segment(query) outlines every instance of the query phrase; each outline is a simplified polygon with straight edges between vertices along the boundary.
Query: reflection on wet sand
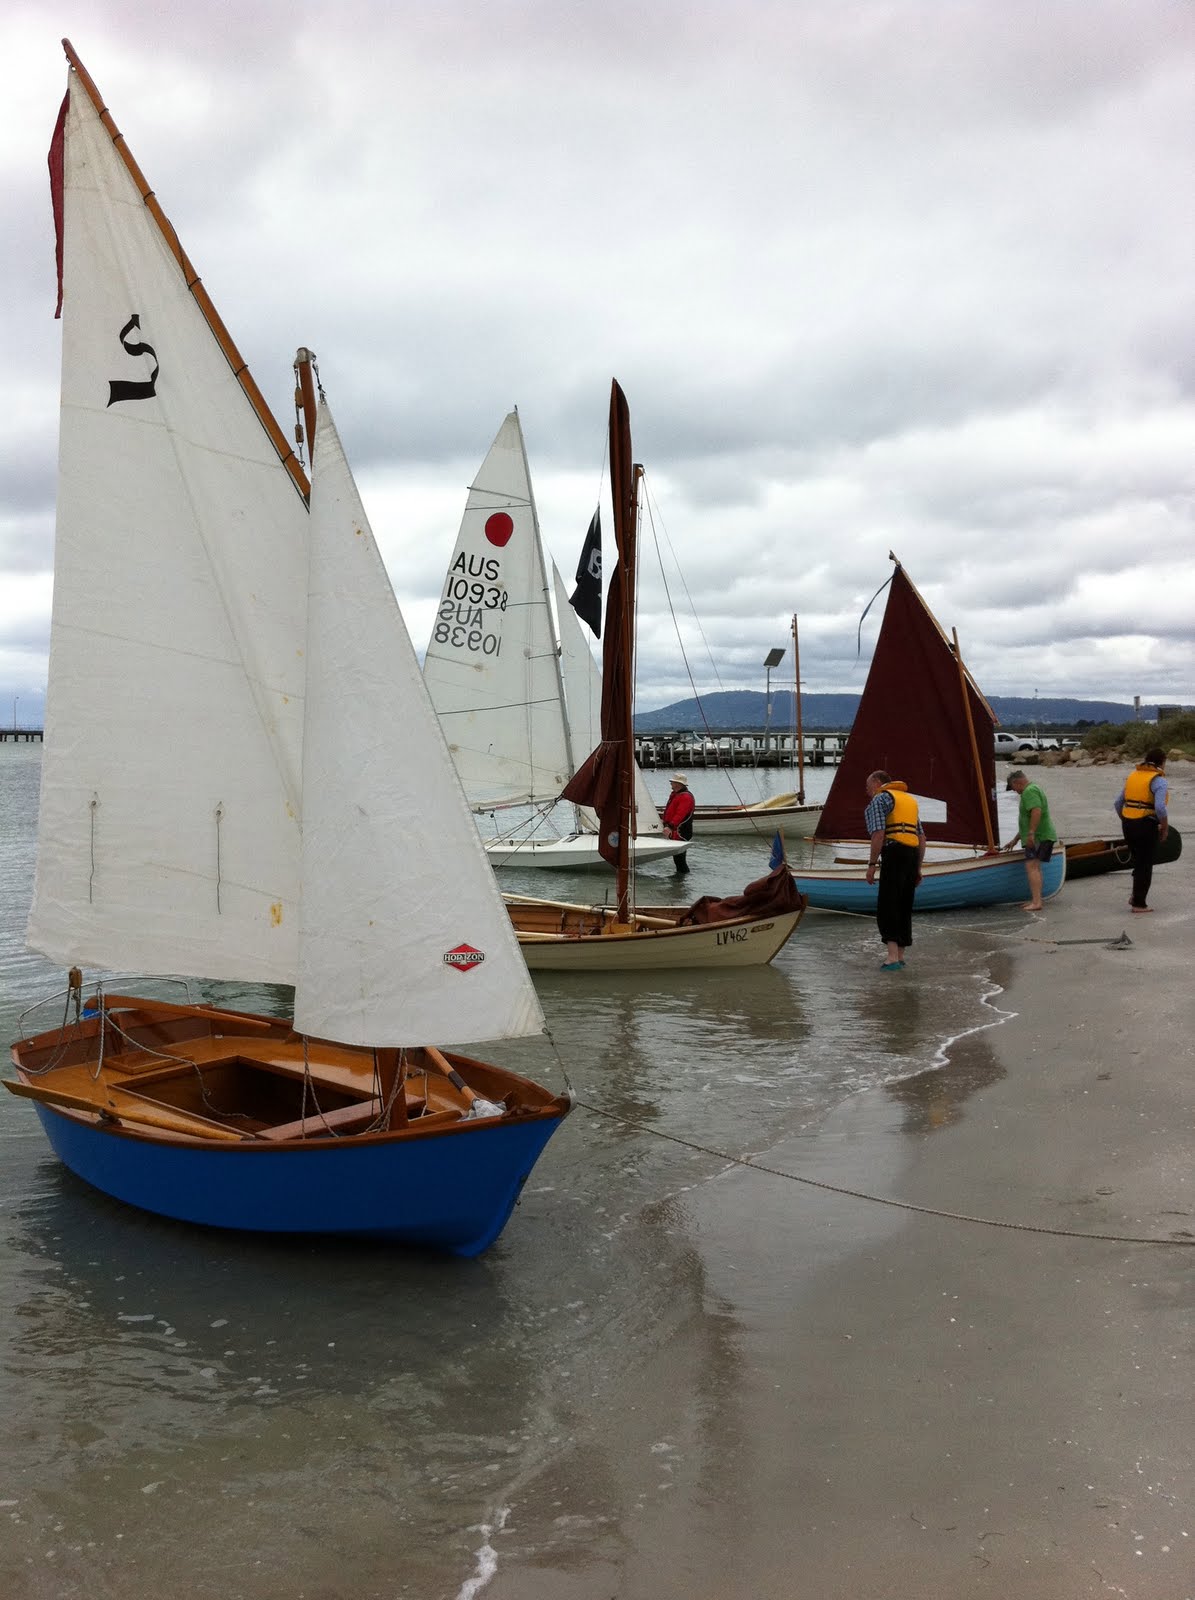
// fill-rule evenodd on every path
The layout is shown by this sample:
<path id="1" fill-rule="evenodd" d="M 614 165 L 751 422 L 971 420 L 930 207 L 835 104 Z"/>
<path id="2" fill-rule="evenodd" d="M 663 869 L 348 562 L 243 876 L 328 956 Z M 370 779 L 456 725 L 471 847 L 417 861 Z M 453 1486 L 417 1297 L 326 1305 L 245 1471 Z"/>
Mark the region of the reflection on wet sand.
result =
<path id="1" fill-rule="evenodd" d="M 981 1023 L 940 1049 L 941 1065 L 886 1086 L 886 1094 L 904 1108 L 902 1131 L 913 1133 L 931 1132 L 956 1122 L 962 1115 L 964 1105 L 973 1094 L 1001 1080 L 1007 1074 L 996 1057 L 989 1038 L 989 1024 Z M 989 956 L 991 986 L 1000 992 L 1008 985 L 1010 963 L 1006 955 Z M 903 1019 L 906 1026 L 916 1027 L 916 1006 Z M 992 1011 L 990 1025 L 998 1024 L 999 1014 Z"/>

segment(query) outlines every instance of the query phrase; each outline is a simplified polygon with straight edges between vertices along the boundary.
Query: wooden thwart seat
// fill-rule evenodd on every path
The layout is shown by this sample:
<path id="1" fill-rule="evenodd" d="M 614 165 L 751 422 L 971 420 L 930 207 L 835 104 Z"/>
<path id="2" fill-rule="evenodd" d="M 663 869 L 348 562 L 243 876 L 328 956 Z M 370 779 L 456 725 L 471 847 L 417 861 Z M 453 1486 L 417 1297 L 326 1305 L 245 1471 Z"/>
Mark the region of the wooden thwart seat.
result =
<path id="1" fill-rule="evenodd" d="M 313 1109 L 307 1116 L 288 1123 L 262 1128 L 257 1131 L 257 1137 L 276 1142 L 335 1133 L 356 1132 L 381 1115 L 383 1108 L 382 1100 L 374 1098 L 323 1112 Z"/>

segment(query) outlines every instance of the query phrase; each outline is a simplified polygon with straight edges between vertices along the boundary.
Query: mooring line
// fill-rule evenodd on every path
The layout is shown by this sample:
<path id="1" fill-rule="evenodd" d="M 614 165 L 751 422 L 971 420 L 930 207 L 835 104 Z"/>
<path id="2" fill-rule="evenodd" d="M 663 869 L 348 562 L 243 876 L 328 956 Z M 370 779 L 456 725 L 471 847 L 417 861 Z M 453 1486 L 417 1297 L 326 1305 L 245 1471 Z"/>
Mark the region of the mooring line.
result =
<path id="1" fill-rule="evenodd" d="M 640 1122 L 578 1098 L 576 1105 L 628 1128 L 645 1133 L 733 1165 L 841 1196 L 909 1212 L 1009 1231 L 1025 1232 L 1054 1237 L 1123 1244 L 1183 1247 L 1195 1247 L 1195 1236 L 1170 1238 L 1089 1233 L 956 1212 L 877 1195 L 782 1170 L 750 1158 L 737 1156 Z"/>

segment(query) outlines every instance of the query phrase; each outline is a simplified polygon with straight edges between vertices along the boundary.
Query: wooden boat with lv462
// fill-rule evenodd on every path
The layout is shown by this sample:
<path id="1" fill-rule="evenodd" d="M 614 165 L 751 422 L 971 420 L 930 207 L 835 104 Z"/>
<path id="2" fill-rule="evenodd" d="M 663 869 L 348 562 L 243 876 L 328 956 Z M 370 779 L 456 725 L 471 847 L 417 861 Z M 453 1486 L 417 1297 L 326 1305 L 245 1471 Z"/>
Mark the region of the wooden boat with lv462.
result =
<path id="1" fill-rule="evenodd" d="M 56 1153 L 104 1193 L 169 1217 L 233 1229 L 370 1235 L 472 1256 L 496 1238 L 569 1101 L 508 1070 L 444 1051 L 472 1039 L 523 1038 L 543 1031 L 543 1014 L 441 732 L 326 402 L 316 400 L 309 352 L 296 365 L 314 451 L 312 488 L 244 365 L 70 44 L 71 73 L 51 156 L 65 308 L 55 580 L 35 888 L 27 942 L 72 972 L 60 1025 L 14 1043 L 15 1093 L 32 1101 Z M 81 966 L 294 986 L 294 1023 L 128 995 L 83 980 Z"/>
<path id="2" fill-rule="evenodd" d="M 746 910 L 739 916 L 717 915 L 707 922 L 685 920 L 693 916 L 691 907 L 635 906 L 629 925 L 619 923 L 616 910 L 507 894 L 506 900 L 528 967 L 533 970 L 588 972 L 761 965 L 770 962 L 796 930 L 790 913 L 762 917 Z"/>

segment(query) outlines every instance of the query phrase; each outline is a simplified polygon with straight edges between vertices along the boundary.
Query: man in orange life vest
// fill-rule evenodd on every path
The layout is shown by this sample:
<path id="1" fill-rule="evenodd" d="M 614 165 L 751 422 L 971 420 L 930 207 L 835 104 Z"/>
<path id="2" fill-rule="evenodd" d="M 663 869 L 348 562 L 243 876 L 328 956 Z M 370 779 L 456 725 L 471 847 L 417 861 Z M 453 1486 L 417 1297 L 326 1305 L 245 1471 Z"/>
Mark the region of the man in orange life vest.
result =
<path id="1" fill-rule="evenodd" d="M 921 870 L 926 842 L 915 800 L 903 782 L 891 778 L 885 771 L 875 771 L 866 780 L 867 805 L 863 821 L 870 838 L 870 853 L 866 876 L 867 884 L 873 884 L 878 864 L 880 872 L 876 917 L 880 938 L 886 942 L 888 958 L 881 971 L 903 970 L 905 950 L 912 943 L 912 911 L 915 892 L 922 875 Z"/>
<path id="2" fill-rule="evenodd" d="M 670 795 L 661 814 L 661 819 L 666 837 L 676 840 L 688 840 L 692 838 L 695 800 L 688 788 L 686 778 L 681 774 L 674 774 L 670 780 Z M 690 870 L 686 858 L 687 852 L 681 851 L 674 856 L 675 873 L 684 874 Z"/>
<path id="3" fill-rule="evenodd" d="M 1167 839 L 1169 828 L 1167 801 L 1169 786 L 1164 775 L 1165 753 L 1159 746 L 1147 751 L 1141 762 L 1127 778 L 1114 805 L 1122 824 L 1122 832 L 1132 859 L 1132 892 L 1130 907 L 1133 912 L 1140 913 L 1151 911 L 1146 902 L 1151 883 L 1154 858 L 1158 843 Z"/>

